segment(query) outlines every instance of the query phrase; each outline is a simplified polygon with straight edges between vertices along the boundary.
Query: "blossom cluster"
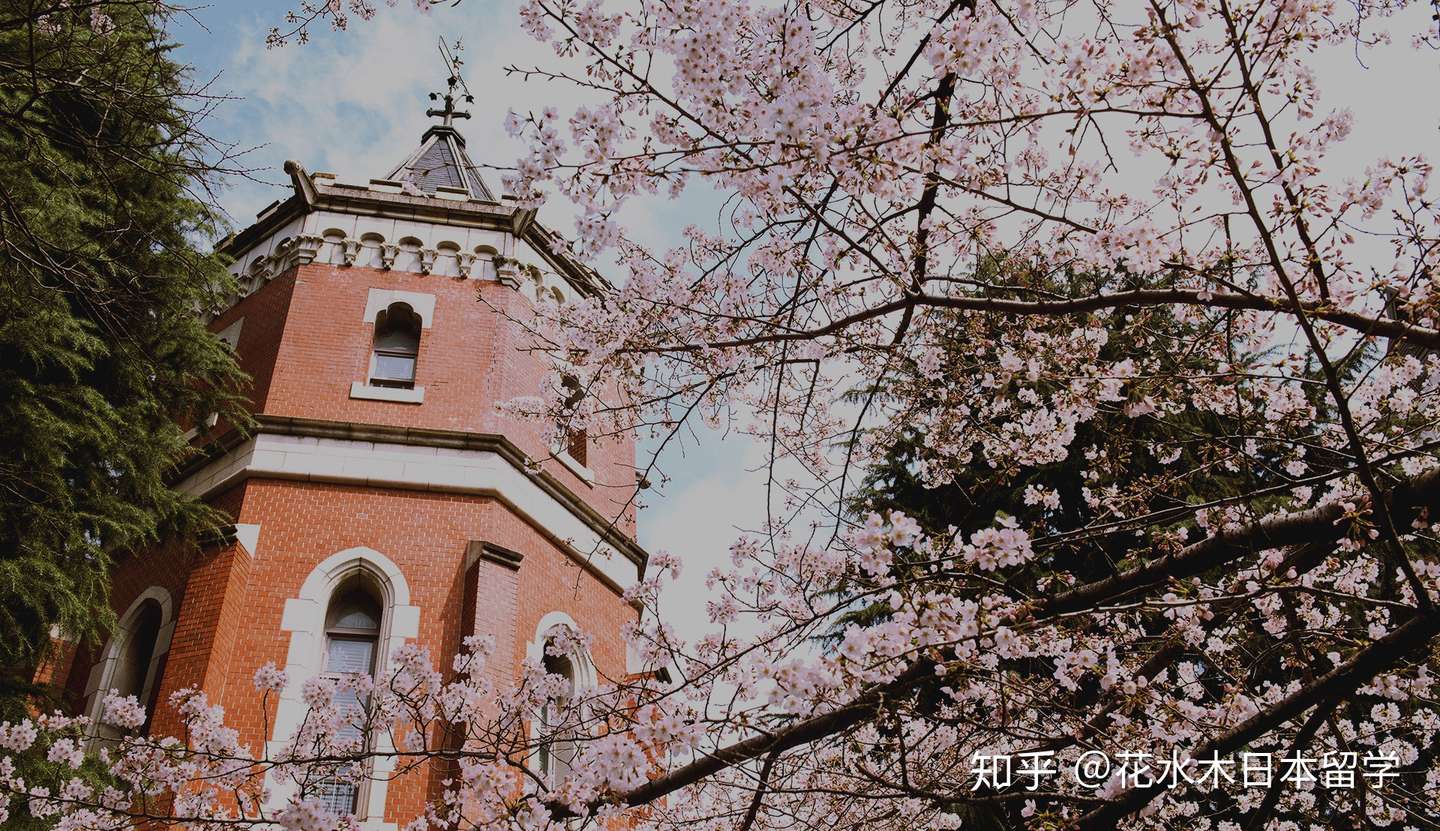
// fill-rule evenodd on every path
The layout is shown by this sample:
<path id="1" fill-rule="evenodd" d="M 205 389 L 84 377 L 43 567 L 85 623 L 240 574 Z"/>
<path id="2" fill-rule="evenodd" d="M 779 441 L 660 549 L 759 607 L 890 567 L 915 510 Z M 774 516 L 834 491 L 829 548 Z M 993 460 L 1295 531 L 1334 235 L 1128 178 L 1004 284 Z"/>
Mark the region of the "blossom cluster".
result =
<path id="1" fill-rule="evenodd" d="M 1026 0 L 789 4 L 523 1 L 521 26 L 555 55 L 540 77 L 579 84 L 591 97 L 580 107 L 511 114 L 506 128 L 527 143 L 505 185 L 525 208 L 562 198 L 577 209 L 575 253 L 609 258 L 615 291 L 503 312 L 555 366 L 539 394 L 509 407 L 546 425 L 581 424 L 594 440 L 641 432 L 656 455 L 639 463 L 648 478 L 702 426 L 738 431 L 766 450 L 764 525 L 734 540 L 730 562 L 705 576 L 711 632 L 686 641 L 658 615 L 687 552 L 661 556 L 624 597 L 645 612 L 623 634 L 644 672 L 582 690 L 532 659 L 510 689 L 487 684 L 482 644 L 470 641 L 448 676 L 414 643 L 394 654 L 385 677 L 302 680 L 266 668 L 255 675 L 261 696 L 299 689 L 310 711 L 281 741 L 233 732 L 199 691 L 176 697 L 190 744 L 126 736 L 112 757 L 121 793 L 78 802 L 122 814 L 138 794 L 168 793 L 186 822 L 216 815 L 313 828 L 350 821 L 311 802 L 326 782 L 362 780 L 387 763 L 457 763 L 410 828 L 532 829 L 574 817 L 603 821 L 641 801 L 668 800 L 624 819 L 644 828 L 795 827 L 956 828 L 968 823 L 1150 829 L 1404 825 L 1440 803 L 1436 643 L 1440 625 L 1440 215 L 1423 146 L 1369 158 L 1354 92 L 1321 82 L 1323 61 L 1408 56 L 1437 39 L 1425 2 L 1103 0 L 1083 5 Z M 954 786 L 975 755 L 1041 755 L 1062 770 L 1133 748 L 1175 760 L 1250 754 L 1394 760 L 1392 787 L 1254 788 L 1227 779 L 1169 787 L 1114 775 L 1029 789 L 992 780 L 969 799 Z M 628 229 L 635 206 L 705 191 L 722 194 L 721 222 L 687 227 L 662 251 Z M 67 768 L 77 746 L 40 723 L 0 726 L 0 745 L 17 754 L 38 746 Z M 66 782 L 22 782 L 5 773 L 7 791 L 52 816 Z M 559 629 L 550 648 L 574 656 L 586 638 Z M 115 705 L 116 727 L 136 721 L 129 704 Z"/>

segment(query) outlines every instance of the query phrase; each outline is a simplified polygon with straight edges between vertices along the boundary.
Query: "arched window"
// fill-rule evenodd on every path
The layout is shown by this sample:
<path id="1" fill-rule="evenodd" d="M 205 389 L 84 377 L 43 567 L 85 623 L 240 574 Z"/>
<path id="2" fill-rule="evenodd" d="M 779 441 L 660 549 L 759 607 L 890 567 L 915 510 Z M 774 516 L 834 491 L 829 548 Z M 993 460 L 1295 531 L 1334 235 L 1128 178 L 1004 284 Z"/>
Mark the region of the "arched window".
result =
<path id="1" fill-rule="evenodd" d="M 336 678 L 347 675 L 374 675 L 382 625 L 382 606 L 371 583 L 360 573 L 343 581 L 333 594 L 326 616 L 325 674 Z M 352 813 L 359 810 L 360 788 L 356 783 L 333 778 L 320 783 L 316 794 L 331 810 Z M 363 720 L 363 703 L 352 690 L 337 693 L 335 700 L 337 706 L 349 715 L 346 726 L 339 731 L 340 739 L 362 739 L 360 724 Z"/>
<path id="2" fill-rule="evenodd" d="M 103 699 L 114 689 L 121 696 L 134 696 L 146 710 L 148 716 L 153 714 L 158 695 L 165 654 L 168 650 L 171 627 L 167 625 L 170 612 L 169 595 L 162 589 L 154 586 L 139 597 L 121 617 L 116 633 L 93 668 L 87 692 L 90 697 L 87 707 L 97 737 L 108 739 L 118 738 L 122 733 L 119 729 L 104 723 Z M 148 729 L 148 722 L 141 729 Z"/>
<path id="3" fill-rule="evenodd" d="M 552 787 L 560 784 L 572 768 L 579 748 L 572 727 L 567 729 L 564 724 L 567 717 L 567 704 L 575 698 L 578 692 L 577 672 L 574 660 L 570 656 L 552 653 L 553 643 L 546 639 L 542 664 L 545 673 L 564 678 L 567 688 L 563 701 L 547 704 L 538 715 L 542 736 L 538 756 L 538 767 L 541 778 Z"/>
<path id="4" fill-rule="evenodd" d="M 280 694 L 269 739 L 284 742 L 304 725 L 310 709 L 304 694 L 305 684 L 315 678 L 337 677 L 330 667 L 364 666 L 368 650 L 372 678 L 385 678 L 394 650 L 419 636 L 421 609 L 411 604 L 411 590 L 403 572 L 387 555 L 363 545 L 335 552 L 313 566 L 293 597 L 288 598 L 280 629 L 289 635 L 286 669 L 290 682 Z M 338 788 L 334 798 L 341 807 L 356 804 L 355 815 L 365 828 L 382 827 L 391 782 L 402 759 L 395 754 L 391 733 L 380 727 L 364 737 L 370 754 L 359 787 Z M 277 776 L 270 779 L 270 806 L 282 806 L 298 795 L 297 790 L 305 784 L 290 777 Z M 305 790 L 306 797 L 320 796 L 312 778 Z M 352 642 L 356 639 L 370 639 L 373 645 L 369 650 Z M 372 315 L 392 301 L 388 300 L 371 310 Z"/>
<path id="5" fill-rule="evenodd" d="M 327 639 L 326 672 L 338 675 L 355 673 L 370 674 L 374 671 L 375 655 L 380 633 L 381 606 L 367 582 L 360 575 L 349 579 L 336 593 L 327 612 L 326 629 Z"/>
<path id="6" fill-rule="evenodd" d="M 159 633 L 162 623 L 162 612 L 159 602 L 148 598 L 138 609 L 122 648 L 111 683 L 111 688 L 117 690 L 120 696 L 134 695 L 145 704 L 145 687 L 156 649 Z"/>
<path id="7" fill-rule="evenodd" d="M 380 311 L 375 322 L 373 353 L 369 383 L 374 386 L 408 389 L 414 388 L 416 367 L 422 323 L 420 318 L 407 303 L 397 302 Z"/>

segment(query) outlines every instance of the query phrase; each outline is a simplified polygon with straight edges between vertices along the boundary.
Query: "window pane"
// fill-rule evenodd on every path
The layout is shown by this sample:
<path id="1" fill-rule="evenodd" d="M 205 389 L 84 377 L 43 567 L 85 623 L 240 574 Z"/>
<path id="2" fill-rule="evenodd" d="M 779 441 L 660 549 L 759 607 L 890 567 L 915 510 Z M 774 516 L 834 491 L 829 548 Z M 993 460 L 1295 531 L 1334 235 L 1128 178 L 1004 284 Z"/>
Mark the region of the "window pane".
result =
<path id="1" fill-rule="evenodd" d="M 317 786 L 315 796 L 330 810 L 340 813 L 351 813 L 355 811 L 358 788 L 353 784 L 332 779 L 321 781 Z"/>
<path id="2" fill-rule="evenodd" d="M 355 740 L 361 737 L 360 727 L 364 723 L 365 715 L 358 697 L 354 691 L 346 690 L 337 693 L 334 699 L 335 707 L 343 716 L 344 722 L 336 732 L 338 738 L 346 740 Z"/>
<path id="3" fill-rule="evenodd" d="M 162 613 L 158 603 L 150 599 L 142 605 L 127 639 L 121 659 L 111 686 L 119 690 L 120 695 L 133 695 L 140 696 L 154 656 L 161 623 Z"/>
<path id="4" fill-rule="evenodd" d="M 380 379 L 404 381 L 414 381 L 415 358 L 410 356 L 387 354 L 377 352 L 375 356 L 375 376 Z"/>
<path id="5" fill-rule="evenodd" d="M 373 639 L 333 637 L 329 640 L 326 671 L 334 673 L 355 673 L 370 674 L 375 644 Z"/>
<path id="6" fill-rule="evenodd" d="M 545 649 L 545 653 L 542 658 L 542 667 L 547 674 L 558 675 L 566 679 L 569 683 L 571 695 L 574 691 L 575 681 L 575 671 L 573 662 L 568 656 L 550 654 L 550 644 L 548 640 Z"/>
<path id="7" fill-rule="evenodd" d="M 539 766 L 542 777 L 551 787 L 559 786 L 572 770 L 579 751 L 578 743 L 570 736 L 562 734 L 551 738 L 541 745 L 539 755 Z"/>
<path id="8" fill-rule="evenodd" d="M 579 754 L 579 744 L 573 737 L 567 736 L 558 741 L 554 750 L 556 773 L 562 777 L 569 774 Z"/>
<path id="9" fill-rule="evenodd" d="M 405 329 L 393 329 L 377 335 L 374 345 L 375 349 L 414 355 L 418 350 L 418 334 Z"/>
<path id="10" fill-rule="evenodd" d="M 373 594 L 362 586 L 356 586 L 333 599 L 328 613 L 326 625 L 328 629 L 340 629 L 378 631 L 380 627 L 381 609 Z M 363 634 L 363 632 L 342 633 L 345 634 Z"/>
<path id="11" fill-rule="evenodd" d="M 336 628 L 362 630 L 379 630 L 379 623 L 374 614 L 368 609 L 362 607 L 357 604 L 341 608 L 330 626 Z"/>
<path id="12" fill-rule="evenodd" d="M 331 630 L 326 640 L 324 672 L 330 675 L 372 675 L 378 647 L 378 633 L 382 616 L 379 605 L 373 595 L 357 582 L 349 581 L 333 596 L 326 618 L 327 629 Z M 367 744 L 362 730 L 365 718 L 364 701 L 352 690 L 340 690 L 335 693 L 334 704 L 344 720 L 336 732 L 336 738 L 362 746 Z M 358 812 L 359 785 L 336 778 L 327 778 L 316 786 L 314 794 L 328 809 L 345 814 Z M 368 771 L 368 766 L 361 763 L 361 771 Z"/>

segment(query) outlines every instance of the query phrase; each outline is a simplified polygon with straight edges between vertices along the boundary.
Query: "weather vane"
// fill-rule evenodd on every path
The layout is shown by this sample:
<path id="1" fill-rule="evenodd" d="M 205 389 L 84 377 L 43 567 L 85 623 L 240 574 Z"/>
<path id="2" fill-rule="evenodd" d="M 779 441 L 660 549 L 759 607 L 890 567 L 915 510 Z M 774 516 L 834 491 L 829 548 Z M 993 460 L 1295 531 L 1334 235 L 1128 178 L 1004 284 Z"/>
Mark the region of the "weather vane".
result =
<path id="1" fill-rule="evenodd" d="M 429 98 L 434 101 L 443 99 L 444 105 L 442 109 L 428 108 L 426 115 L 430 117 L 441 117 L 443 126 L 451 126 L 455 118 L 470 118 L 470 112 L 456 110 L 455 105 L 457 93 L 462 96 L 465 104 L 473 104 L 474 98 L 461 74 L 462 60 L 456 54 L 464 49 L 458 39 L 452 49 L 441 36 L 438 40 L 439 50 L 449 73 L 447 90 L 444 94 L 433 92 L 429 94 Z"/>

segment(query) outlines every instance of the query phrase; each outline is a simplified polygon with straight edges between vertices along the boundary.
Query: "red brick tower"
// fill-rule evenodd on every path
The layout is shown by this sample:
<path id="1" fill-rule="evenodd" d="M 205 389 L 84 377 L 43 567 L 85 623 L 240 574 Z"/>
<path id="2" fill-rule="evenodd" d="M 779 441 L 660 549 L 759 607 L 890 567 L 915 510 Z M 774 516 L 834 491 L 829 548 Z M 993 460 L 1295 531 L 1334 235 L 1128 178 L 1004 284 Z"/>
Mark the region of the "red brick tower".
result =
<path id="1" fill-rule="evenodd" d="M 635 542 L 633 443 L 573 437 L 562 449 L 547 446 L 537 425 L 502 414 L 496 403 L 539 392 L 545 368 L 519 347 L 520 333 L 505 318 L 523 316 L 536 302 L 560 302 L 606 289 L 603 279 L 566 256 L 556 237 L 510 199 L 495 197 L 469 158 L 448 96 L 441 122 L 425 131 L 418 149 L 384 178 L 351 185 L 287 162 L 294 195 L 263 210 L 254 224 L 224 243 L 243 291 L 212 323 L 254 379 L 251 395 L 258 428 L 244 438 L 221 422 L 198 437 L 212 452 L 180 473 L 175 486 L 223 509 L 234 518 L 234 536 L 201 552 L 161 549 L 119 563 L 111 599 L 122 624 L 104 648 L 78 654 L 61 678 L 81 709 L 95 714 L 103 691 L 114 688 L 160 706 L 151 731 L 172 732 L 176 722 L 163 703 L 171 692 L 195 685 L 208 693 L 253 747 L 286 738 L 303 712 L 300 685 L 320 672 L 369 671 L 382 676 L 393 650 L 406 642 L 427 646 L 442 670 L 470 633 L 495 636 L 494 680 L 507 685 L 526 656 L 539 657 L 545 631 L 567 622 L 593 637 L 592 651 L 567 663 L 578 685 L 628 672 L 622 625 L 637 615 L 621 592 L 643 574 L 647 555 Z M 432 784 L 424 772 L 385 781 L 335 793 L 334 802 L 352 804 L 366 826 L 381 829 L 415 815 Z M 268 660 L 289 671 L 290 687 L 268 713 L 261 713 L 251 674 Z"/>

